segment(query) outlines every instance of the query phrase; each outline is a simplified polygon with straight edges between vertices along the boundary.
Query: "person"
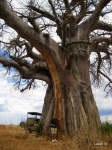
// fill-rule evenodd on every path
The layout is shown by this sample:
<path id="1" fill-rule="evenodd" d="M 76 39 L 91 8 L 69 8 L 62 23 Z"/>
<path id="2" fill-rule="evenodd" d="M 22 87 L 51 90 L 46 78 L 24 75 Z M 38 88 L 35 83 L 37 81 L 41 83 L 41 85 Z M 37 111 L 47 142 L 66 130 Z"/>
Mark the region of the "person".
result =
<path id="1" fill-rule="evenodd" d="M 51 120 L 51 134 L 52 142 L 57 142 L 57 138 L 58 130 L 58 120 L 55 115 L 54 115 L 52 119 Z"/>

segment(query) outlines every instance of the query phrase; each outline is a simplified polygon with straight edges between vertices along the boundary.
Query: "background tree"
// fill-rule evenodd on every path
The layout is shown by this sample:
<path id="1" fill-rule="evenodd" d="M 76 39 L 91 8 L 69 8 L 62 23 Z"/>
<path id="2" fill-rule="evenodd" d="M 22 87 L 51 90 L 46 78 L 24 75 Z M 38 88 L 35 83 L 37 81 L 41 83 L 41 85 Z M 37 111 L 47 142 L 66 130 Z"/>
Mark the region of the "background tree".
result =
<path id="1" fill-rule="evenodd" d="M 106 78 L 108 82 L 106 88 L 110 87 L 111 91 L 111 75 L 109 76 L 111 68 L 111 55 L 112 47 L 111 49 L 112 40 L 110 37 L 112 29 L 111 23 L 107 17 L 112 11 L 112 4 L 111 0 L 61 0 L 50 0 L 42 1 L 31 0 L 23 2 L 18 0 L 18 7 L 11 1 L 1 0 L 0 3 L 1 32 L 2 38 L 1 37 L 0 63 L 10 72 L 10 68 L 14 68 L 16 71 L 13 77 L 18 78 L 18 88 L 23 82 L 24 78 L 26 86 L 21 90 L 22 92 L 26 89 L 30 89 L 31 87 L 35 87 L 35 83 L 36 79 L 44 81 L 48 84 L 42 113 L 43 113 L 41 120 L 44 124 L 43 128 L 44 132 L 48 132 L 51 117 L 54 113 L 59 118 L 64 117 L 59 121 L 60 129 L 66 134 L 73 135 L 75 132 L 80 130 L 97 129 L 100 124 L 100 120 L 97 107 L 92 92 L 90 78 L 95 85 L 98 86 L 102 83 L 102 77 Z M 93 52 L 94 54 L 94 58 L 90 63 L 90 57 Z"/>

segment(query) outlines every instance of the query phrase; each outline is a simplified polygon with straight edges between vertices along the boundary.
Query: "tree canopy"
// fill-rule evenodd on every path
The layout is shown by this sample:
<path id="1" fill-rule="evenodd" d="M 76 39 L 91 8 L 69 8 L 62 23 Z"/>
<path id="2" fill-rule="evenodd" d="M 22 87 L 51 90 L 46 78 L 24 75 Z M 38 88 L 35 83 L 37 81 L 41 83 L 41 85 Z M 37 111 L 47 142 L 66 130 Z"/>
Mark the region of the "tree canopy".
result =
<path id="1" fill-rule="evenodd" d="M 87 50 L 80 49 L 80 53 L 84 53 L 85 57 L 87 54 L 89 57 L 93 54 L 90 65 L 91 81 L 94 85 L 99 86 L 104 76 L 106 79 L 106 87 L 108 91 L 112 89 L 111 71 L 112 51 L 112 33 L 112 22 L 111 18 L 112 14 L 112 4 L 111 0 L 72 0 L 38 0 L 40 1 L 32 0 L 28 0 L 24 1 L 18 0 L 16 2 L 13 0 L 1 0 L 0 3 L 0 62 L 7 69 L 7 73 L 13 73 L 13 77 L 17 79 L 17 83 L 18 89 L 21 84 L 22 79 L 25 79 L 26 86 L 20 91 L 23 91 L 28 88 L 35 87 L 35 80 L 38 79 L 44 81 L 49 84 L 52 75 L 56 67 L 62 66 L 65 60 L 61 63 L 62 58 L 59 54 L 63 55 L 64 50 L 72 45 L 77 46 L 77 43 L 90 45 Z M 76 34 L 78 38 L 73 40 L 70 38 Z M 77 31 L 83 32 L 81 37 L 78 36 L 79 32 Z M 74 29 L 69 31 L 69 25 L 71 29 L 73 25 Z M 73 53 L 70 49 L 69 54 Z M 11 68 L 16 69 L 12 71 Z"/>

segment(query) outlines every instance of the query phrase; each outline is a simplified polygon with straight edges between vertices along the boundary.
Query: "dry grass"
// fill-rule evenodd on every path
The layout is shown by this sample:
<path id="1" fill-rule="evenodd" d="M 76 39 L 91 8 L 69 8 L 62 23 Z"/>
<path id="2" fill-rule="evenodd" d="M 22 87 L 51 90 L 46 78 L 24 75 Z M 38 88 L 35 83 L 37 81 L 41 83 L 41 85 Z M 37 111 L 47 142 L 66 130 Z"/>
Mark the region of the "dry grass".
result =
<path id="1" fill-rule="evenodd" d="M 4 125 L 0 125 L 0 150 L 112 150 L 112 142 L 109 136 L 107 136 L 101 137 L 101 135 L 90 133 L 88 134 L 82 133 L 75 135 L 75 137 L 70 138 L 64 137 L 60 137 L 62 138 L 58 139 L 58 142 L 52 143 L 50 137 L 43 137 L 37 136 L 33 133 L 34 134 L 29 134 L 27 131 L 22 128 L 18 126 L 10 125 L 8 126 Z M 104 144 L 102 145 L 99 144 Z"/>

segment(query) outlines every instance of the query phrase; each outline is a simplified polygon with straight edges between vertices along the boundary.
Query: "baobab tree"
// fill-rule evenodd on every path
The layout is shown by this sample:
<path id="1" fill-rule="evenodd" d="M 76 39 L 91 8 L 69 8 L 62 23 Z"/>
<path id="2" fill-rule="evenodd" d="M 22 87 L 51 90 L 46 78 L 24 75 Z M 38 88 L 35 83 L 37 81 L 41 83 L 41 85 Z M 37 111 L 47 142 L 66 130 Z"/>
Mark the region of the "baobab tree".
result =
<path id="1" fill-rule="evenodd" d="M 109 77 L 108 75 L 111 68 L 111 54 L 112 49 L 111 46 L 112 42 L 111 35 L 112 27 L 111 23 L 107 17 L 112 11 L 111 0 L 48 0 L 44 1 L 28 0 L 24 2 L 18 0 L 19 4 L 18 6 L 11 1 L 1 0 L 0 3 L 1 32 L 2 36 L 1 41 L 0 63 L 10 72 L 11 68 L 16 69 L 14 77 L 19 78 L 18 87 L 25 78 L 26 86 L 20 90 L 23 92 L 25 90 L 35 86 L 35 81 L 38 79 L 46 82 L 48 86 L 45 97 L 41 120 L 43 123 L 43 129 L 46 134 L 49 130 L 50 120 L 54 113 L 59 119 L 60 117 L 59 124 L 60 128 L 65 134 L 72 135 L 77 131 L 82 130 L 94 129 L 95 130 L 100 126 L 100 120 L 98 111 L 91 88 L 91 83 L 97 86 L 101 85 L 102 78 L 105 77 L 108 83 L 107 82 L 106 88 L 110 87 L 111 91 L 111 74 Z M 90 57 L 93 52 L 94 58 L 91 62 Z M 8 38 L 9 33 L 10 37 Z"/>

